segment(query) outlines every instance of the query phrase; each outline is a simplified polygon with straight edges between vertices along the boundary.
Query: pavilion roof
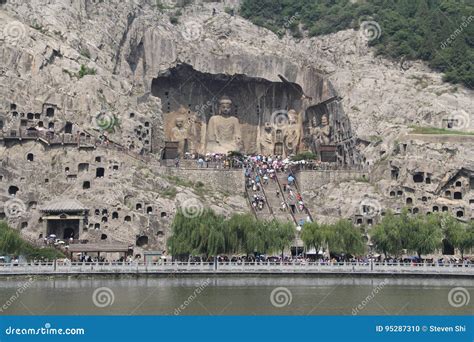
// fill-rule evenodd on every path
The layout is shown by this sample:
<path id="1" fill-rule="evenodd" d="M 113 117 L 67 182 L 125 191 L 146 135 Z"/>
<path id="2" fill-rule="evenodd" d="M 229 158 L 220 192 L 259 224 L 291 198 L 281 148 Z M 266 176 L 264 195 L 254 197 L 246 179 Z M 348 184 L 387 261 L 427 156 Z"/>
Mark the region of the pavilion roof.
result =
<path id="1" fill-rule="evenodd" d="M 58 213 L 62 213 L 73 212 L 84 211 L 89 210 L 82 203 L 75 199 L 61 199 L 59 200 L 51 201 L 40 208 L 41 212 Z"/>

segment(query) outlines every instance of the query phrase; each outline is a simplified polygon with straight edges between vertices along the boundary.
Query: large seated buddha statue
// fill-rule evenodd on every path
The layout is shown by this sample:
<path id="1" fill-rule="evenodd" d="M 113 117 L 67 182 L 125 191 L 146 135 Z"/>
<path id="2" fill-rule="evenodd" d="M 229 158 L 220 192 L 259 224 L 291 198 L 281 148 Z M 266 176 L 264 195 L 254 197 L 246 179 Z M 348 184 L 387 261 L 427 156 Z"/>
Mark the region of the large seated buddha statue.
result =
<path id="1" fill-rule="evenodd" d="M 224 96 L 219 99 L 218 114 L 212 116 L 210 119 L 207 126 L 206 151 L 212 153 L 226 153 L 230 151 L 242 151 L 243 146 L 241 130 L 241 126 L 237 118 L 230 115 L 232 110 L 232 101 L 226 96 Z"/>

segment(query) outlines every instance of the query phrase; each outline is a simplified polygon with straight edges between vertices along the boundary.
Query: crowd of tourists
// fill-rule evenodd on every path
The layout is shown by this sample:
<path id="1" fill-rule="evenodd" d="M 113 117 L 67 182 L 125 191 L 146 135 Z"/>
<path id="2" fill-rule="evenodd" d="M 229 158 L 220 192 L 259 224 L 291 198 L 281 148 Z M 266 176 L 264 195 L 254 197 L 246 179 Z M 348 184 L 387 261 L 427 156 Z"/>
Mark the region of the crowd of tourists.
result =
<path id="1" fill-rule="evenodd" d="M 299 248 L 299 255 L 242 255 L 232 256 L 222 255 L 215 257 L 204 258 L 196 257 L 190 257 L 189 262 L 211 262 L 216 261 L 220 263 L 235 263 L 239 264 L 248 263 L 294 263 L 298 264 L 313 263 L 318 263 L 322 265 L 332 265 L 340 263 L 347 263 L 367 265 L 371 263 L 378 263 L 386 265 L 418 265 L 423 264 L 434 265 L 436 264 L 440 266 L 447 265 L 465 266 L 474 264 L 474 260 L 467 257 L 461 258 L 442 258 L 434 259 L 432 258 L 420 259 L 416 257 L 411 257 L 389 258 L 385 259 L 381 256 L 377 255 L 376 256 L 370 255 L 358 258 L 350 256 L 340 255 L 334 255 L 308 254 L 304 253 L 302 248 Z"/>
<path id="2" fill-rule="evenodd" d="M 239 155 L 229 155 L 218 153 L 208 153 L 204 155 L 197 154 L 193 153 L 185 153 L 183 159 L 187 161 L 194 161 L 196 166 L 199 168 L 215 168 L 219 169 L 242 168 L 243 166 L 243 156 Z"/>
<path id="3" fill-rule="evenodd" d="M 294 170 L 329 170 L 344 169 L 344 166 L 333 162 L 322 162 L 318 160 L 300 160 L 296 161 L 289 158 L 284 158 L 280 156 L 270 156 L 266 157 L 261 155 L 254 155 L 248 156 L 235 152 L 229 154 L 215 153 L 206 153 L 205 155 L 187 152 L 181 158 L 194 163 L 191 164 L 185 164 L 189 167 L 208 168 L 224 169 L 225 168 L 241 168 L 245 167 L 245 160 L 254 159 L 259 157 L 266 158 L 272 161 L 277 161 L 283 167 L 287 168 L 291 166 Z M 353 169 L 356 166 L 347 166 L 347 168 Z"/>
<path id="4" fill-rule="evenodd" d="M 262 210 L 265 202 L 265 196 L 260 193 L 262 185 L 264 188 L 268 183 L 277 181 L 277 173 L 281 173 L 285 174 L 285 180 L 282 185 L 283 194 L 280 193 L 280 187 L 277 187 L 274 195 L 280 200 L 280 205 L 279 210 L 284 211 L 291 210 L 292 214 L 303 213 L 307 214 L 306 221 L 311 221 L 309 214 L 302 197 L 298 191 L 296 185 L 296 180 L 291 168 L 281 157 L 266 156 L 260 155 L 246 156 L 243 160 L 242 159 L 246 180 L 247 189 L 254 192 L 252 204 L 254 208 Z M 305 219 L 301 219 L 300 225 L 304 225 Z"/>

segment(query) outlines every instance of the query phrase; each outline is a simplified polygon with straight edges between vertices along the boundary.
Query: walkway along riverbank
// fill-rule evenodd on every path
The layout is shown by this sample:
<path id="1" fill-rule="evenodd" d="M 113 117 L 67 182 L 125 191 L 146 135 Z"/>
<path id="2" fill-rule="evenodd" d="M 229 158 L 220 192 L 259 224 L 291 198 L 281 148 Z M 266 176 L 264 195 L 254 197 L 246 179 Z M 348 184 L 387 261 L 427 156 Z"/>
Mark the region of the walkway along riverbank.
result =
<path id="1" fill-rule="evenodd" d="M 421 276 L 450 276 L 474 277 L 474 264 L 441 264 L 430 263 L 414 264 L 410 263 L 390 264 L 374 262 L 364 263 L 351 262 L 331 263 L 274 263 L 270 262 L 264 263 L 234 263 L 230 262 L 212 263 L 173 262 L 151 263 L 137 263 L 133 262 L 127 263 L 61 263 L 57 262 L 42 264 L 0 264 L 0 276 L 23 275 L 83 275 L 104 274 L 119 275 L 178 274 L 195 275 L 213 274 L 222 275 L 226 274 L 239 275 L 273 274 L 280 275 L 316 275 L 320 274 L 345 275 L 359 275 L 376 276 L 380 275 Z"/>

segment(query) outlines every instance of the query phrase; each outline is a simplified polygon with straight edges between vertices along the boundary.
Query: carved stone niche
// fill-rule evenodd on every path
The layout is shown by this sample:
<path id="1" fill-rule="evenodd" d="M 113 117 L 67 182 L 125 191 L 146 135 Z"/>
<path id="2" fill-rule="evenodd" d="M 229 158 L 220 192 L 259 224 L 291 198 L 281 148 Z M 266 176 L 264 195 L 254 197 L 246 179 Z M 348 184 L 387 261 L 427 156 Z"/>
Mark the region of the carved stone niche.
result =
<path id="1" fill-rule="evenodd" d="M 273 82 L 260 78 L 255 78 L 244 75 L 231 75 L 202 73 L 183 63 L 171 69 L 154 79 L 152 83 L 152 94 L 161 99 L 164 111 L 166 141 L 180 141 L 180 153 L 189 152 L 204 153 L 224 153 L 234 149 L 246 154 L 257 153 L 272 154 L 281 149 L 282 154 L 298 151 L 301 143 L 302 132 L 300 115 L 303 111 L 302 92 L 300 85 L 287 82 Z M 292 128 L 290 121 L 291 114 L 298 117 Z M 283 127 L 277 120 L 282 116 L 286 116 Z M 277 134 L 281 134 L 281 140 L 277 139 Z"/>
<path id="2" fill-rule="evenodd" d="M 230 151 L 238 151 L 246 154 L 261 153 L 267 155 L 275 154 L 285 156 L 306 151 L 318 152 L 318 147 L 329 145 L 334 154 L 339 153 L 336 158 L 331 155 L 327 159 L 331 161 L 339 160 L 342 164 L 352 164 L 358 155 L 351 150 L 355 147 L 349 121 L 342 110 L 340 99 L 336 96 L 318 104 L 310 105 L 311 101 L 304 93 L 300 85 L 286 81 L 282 82 L 274 82 L 262 78 L 241 74 L 232 75 L 203 73 L 186 64 L 180 64 L 175 67 L 167 70 L 153 79 L 151 89 L 152 95 L 160 98 L 164 114 L 166 143 L 177 145 L 180 157 L 188 152 L 202 155 L 208 153 L 226 153 Z M 323 90 L 316 86 L 315 92 Z"/>

